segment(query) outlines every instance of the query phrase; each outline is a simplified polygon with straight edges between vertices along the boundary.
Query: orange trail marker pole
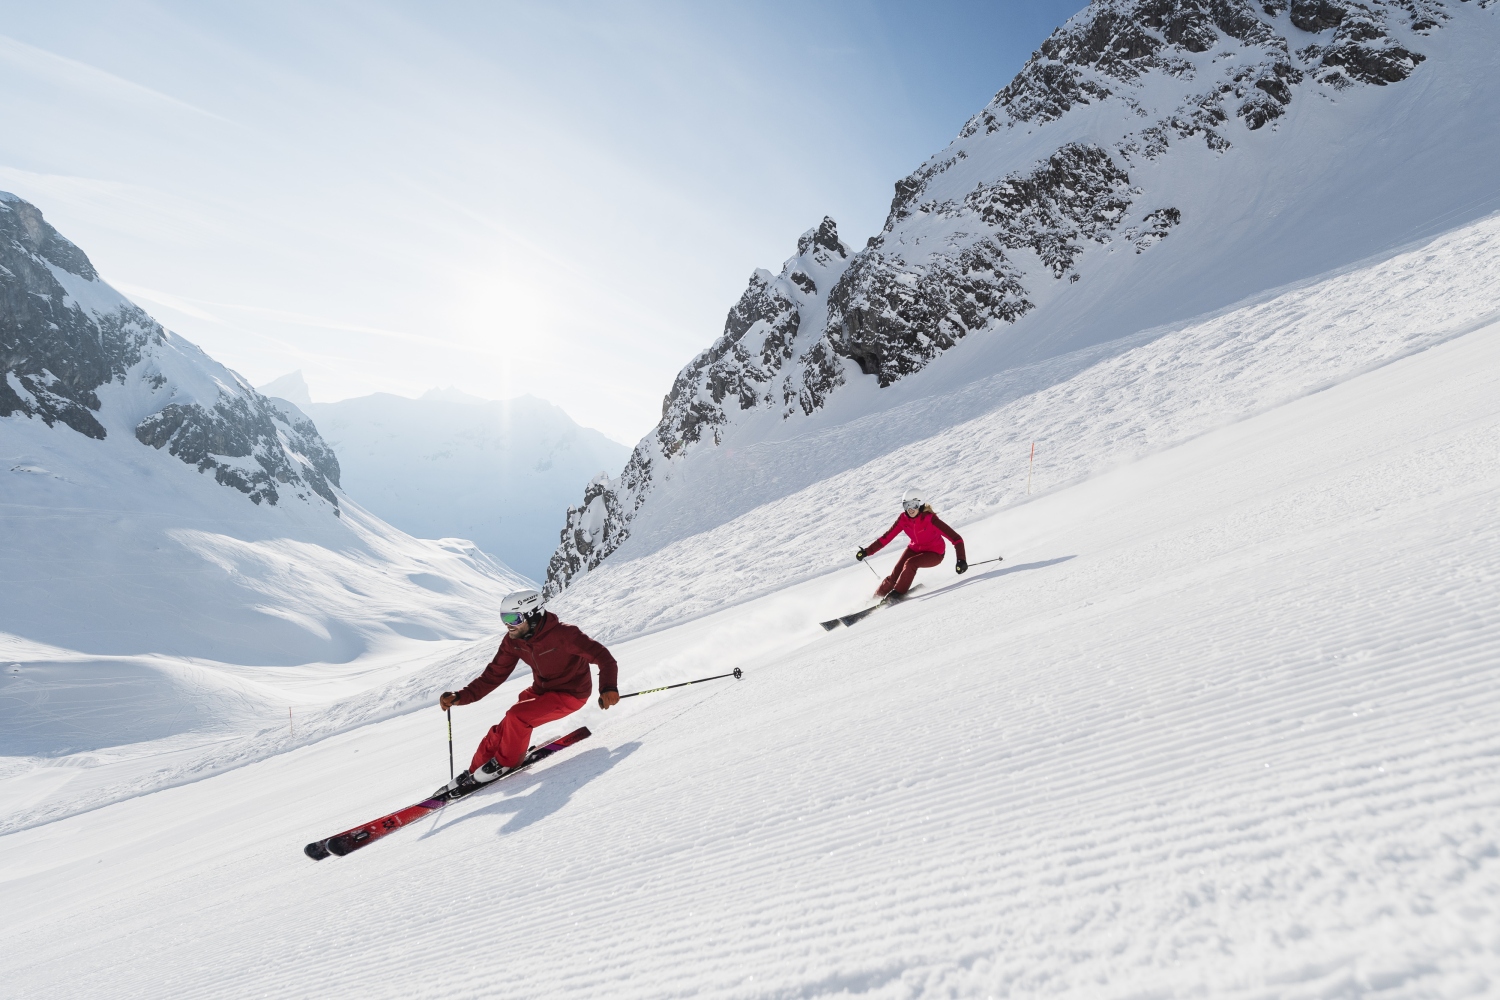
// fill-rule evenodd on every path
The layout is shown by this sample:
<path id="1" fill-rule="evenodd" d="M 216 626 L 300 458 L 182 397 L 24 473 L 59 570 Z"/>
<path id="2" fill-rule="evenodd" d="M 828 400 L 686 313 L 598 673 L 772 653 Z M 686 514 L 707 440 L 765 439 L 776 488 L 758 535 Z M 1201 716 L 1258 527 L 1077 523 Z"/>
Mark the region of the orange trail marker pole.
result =
<path id="1" fill-rule="evenodd" d="M 1028 470 L 1027 493 L 1029 496 L 1031 492 L 1032 472 L 1034 468 L 1035 442 L 1033 441 L 1031 445 L 1029 465 Z"/>

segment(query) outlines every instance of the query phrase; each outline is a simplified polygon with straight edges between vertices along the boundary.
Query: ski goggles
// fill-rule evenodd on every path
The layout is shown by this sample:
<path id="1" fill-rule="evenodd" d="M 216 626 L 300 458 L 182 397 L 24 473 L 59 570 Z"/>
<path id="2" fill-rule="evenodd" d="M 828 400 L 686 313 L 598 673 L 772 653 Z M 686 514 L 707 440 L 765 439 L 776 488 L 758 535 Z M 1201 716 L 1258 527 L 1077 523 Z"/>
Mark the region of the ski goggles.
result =
<path id="1" fill-rule="evenodd" d="M 527 616 L 523 613 L 502 612 L 500 616 L 503 624 L 507 627 L 513 627 L 520 624 Z"/>
<path id="2" fill-rule="evenodd" d="M 907 514 L 914 517 L 920 510 L 922 505 L 918 503 L 916 504 L 910 504 L 904 505 L 904 509 Z"/>

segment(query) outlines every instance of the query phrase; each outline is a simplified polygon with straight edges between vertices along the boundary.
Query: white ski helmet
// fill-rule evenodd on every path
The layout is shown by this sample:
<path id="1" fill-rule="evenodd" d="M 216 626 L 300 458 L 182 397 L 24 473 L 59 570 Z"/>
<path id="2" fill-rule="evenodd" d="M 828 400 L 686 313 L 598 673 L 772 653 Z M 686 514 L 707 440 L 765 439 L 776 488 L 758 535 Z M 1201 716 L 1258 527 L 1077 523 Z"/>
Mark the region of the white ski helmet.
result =
<path id="1" fill-rule="evenodd" d="M 509 594 L 502 600 L 500 609 L 502 622 L 508 627 L 518 624 L 523 618 L 536 622 L 544 613 L 541 593 L 535 590 L 523 590 Z"/>
<path id="2" fill-rule="evenodd" d="M 902 504 L 903 508 L 909 511 L 918 510 L 927 503 L 923 491 L 913 487 L 906 490 L 902 500 Z"/>

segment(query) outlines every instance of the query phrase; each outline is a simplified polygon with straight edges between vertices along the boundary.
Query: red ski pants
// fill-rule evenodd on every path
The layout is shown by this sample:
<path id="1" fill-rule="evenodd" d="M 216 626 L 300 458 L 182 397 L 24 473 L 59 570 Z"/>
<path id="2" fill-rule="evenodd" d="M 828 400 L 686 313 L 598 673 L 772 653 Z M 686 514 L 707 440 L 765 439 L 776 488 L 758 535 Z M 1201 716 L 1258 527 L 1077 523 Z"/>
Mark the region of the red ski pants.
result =
<path id="1" fill-rule="evenodd" d="M 531 735 L 535 727 L 566 716 L 583 707 L 587 699 L 556 692 L 535 695 L 530 687 L 521 692 L 518 701 L 509 710 L 500 723 L 492 727 L 481 741 L 471 764 L 470 772 L 476 771 L 493 757 L 503 766 L 512 767 L 520 763 L 528 749 Z"/>
<path id="2" fill-rule="evenodd" d="M 910 588 L 917 569 L 937 566 L 943 559 L 943 554 L 935 552 L 918 552 L 908 548 L 903 553 L 893 568 L 890 575 L 883 579 L 877 587 L 876 595 L 883 597 L 893 591 L 899 595 L 906 593 Z"/>

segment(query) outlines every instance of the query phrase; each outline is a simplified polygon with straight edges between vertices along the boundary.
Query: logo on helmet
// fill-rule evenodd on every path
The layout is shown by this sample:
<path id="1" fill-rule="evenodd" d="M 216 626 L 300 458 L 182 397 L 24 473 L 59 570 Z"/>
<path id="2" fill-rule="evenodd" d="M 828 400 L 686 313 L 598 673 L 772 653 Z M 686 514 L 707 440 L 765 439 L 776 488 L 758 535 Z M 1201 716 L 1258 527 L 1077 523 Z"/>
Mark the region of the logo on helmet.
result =
<path id="1" fill-rule="evenodd" d="M 535 590 L 524 590 L 509 594 L 502 600 L 500 610 L 502 623 L 510 629 L 528 620 L 534 625 L 540 622 L 545 613 L 541 594 Z"/>

